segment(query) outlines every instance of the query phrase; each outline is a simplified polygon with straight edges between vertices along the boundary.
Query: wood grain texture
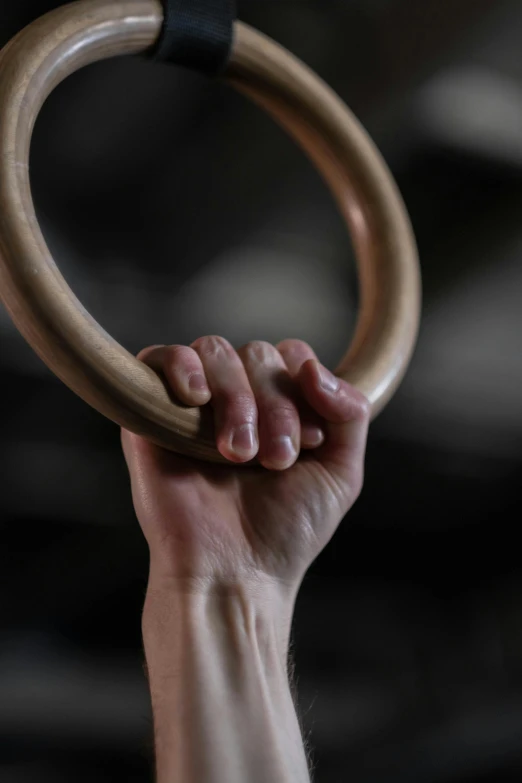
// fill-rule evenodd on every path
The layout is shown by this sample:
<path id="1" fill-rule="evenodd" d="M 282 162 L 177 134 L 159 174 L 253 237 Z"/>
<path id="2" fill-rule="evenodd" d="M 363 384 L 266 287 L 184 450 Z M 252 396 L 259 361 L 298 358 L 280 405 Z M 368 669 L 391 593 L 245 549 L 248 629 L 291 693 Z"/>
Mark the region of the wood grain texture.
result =
<path id="1" fill-rule="evenodd" d="M 170 397 L 159 377 L 111 338 L 82 307 L 57 269 L 38 225 L 31 196 L 28 165 L 30 142 L 35 120 L 48 94 L 69 74 L 90 63 L 108 57 L 144 53 L 157 41 L 163 19 L 160 0 L 81 0 L 45 15 L 17 35 L 0 54 L 0 296 L 18 329 L 50 369 L 91 406 L 119 424 L 168 449 L 207 461 L 226 462 L 216 449 L 210 412 L 178 406 Z M 361 306 L 354 341 L 335 372 L 361 389 L 371 401 L 374 416 L 384 407 L 403 378 L 415 344 L 420 314 L 421 288 L 415 241 L 404 205 L 389 171 L 370 139 L 343 102 L 311 71 L 282 47 L 239 21 L 234 28 L 234 44 L 226 80 L 269 112 L 298 142 L 322 174 L 336 198 L 350 230 L 358 261 Z"/>

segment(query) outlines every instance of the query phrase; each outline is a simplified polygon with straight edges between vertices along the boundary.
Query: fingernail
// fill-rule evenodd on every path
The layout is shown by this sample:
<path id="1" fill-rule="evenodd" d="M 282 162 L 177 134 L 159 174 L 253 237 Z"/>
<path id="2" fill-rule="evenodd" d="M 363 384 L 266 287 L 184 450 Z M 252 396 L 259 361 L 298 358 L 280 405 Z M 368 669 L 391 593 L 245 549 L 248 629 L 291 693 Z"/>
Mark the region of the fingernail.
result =
<path id="1" fill-rule="evenodd" d="M 297 454 L 296 448 L 290 436 L 281 436 L 273 440 L 273 452 L 271 456 L 270 462 L 279 467 L 284 467 L 295 461 Z"/>
<path id="2" fill-rule="evenodd" d="M 244 457 L 252 455 L 258 447 L 255 429 L 253 424 L 245 424 L 238 427 L 234 432 L 232 437 L 231 446 L 232 450 L 239 456 Z"/>
<path id="3" fill-rule="evenodd" d="M 324 432 L 318 427 L 308 427 L 305 432 L 303 429 L 302 436 L 302 442 L 305 446 L 312 447 L 316 447 L 320 446 L 324 442 L 325 438 Z"/>
<path id="4" fill-rule="evenodd" d="M 203 393 L 209 391 L 208 385 L 206 379 L 203 374 L 199 373 L 194 373 L 189 380 L 189 387 L 191 391 Z"/>
<path id="5" fill-rule="evenodd" d="M 320 365 L 319 369 L 320 383 L 323 389 L 330 392 L 334 392 L 338 390 L 340 386 L 340 380 L 332 373 L 324 367 Z"/>

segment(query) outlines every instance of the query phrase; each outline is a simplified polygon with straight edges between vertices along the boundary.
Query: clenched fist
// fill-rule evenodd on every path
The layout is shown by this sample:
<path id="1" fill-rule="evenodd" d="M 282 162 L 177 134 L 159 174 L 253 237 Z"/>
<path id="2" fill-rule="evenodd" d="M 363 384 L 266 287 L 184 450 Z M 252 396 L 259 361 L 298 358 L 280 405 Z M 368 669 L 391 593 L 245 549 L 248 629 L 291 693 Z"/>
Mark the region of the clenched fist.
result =
<path id="1" fill-rule="evenodd" d="M 310 346 L 298 340 L 286 340 L 275 347 L 265 342 L 251 342 L 237 351 L 223 337 L 206 336 L 187 346 L 148 347 L 138 358 L 163 374 L 176 397 L 189 406 L 211 405 L 214 414 L 217 447 L 230 465 L 213 465 L 173 454 L 123 430 L 123 447 L 130 472 L 135 509 L 151 551 L 151 572 L 158 583 L 167 583 L 186 592 L 219 592 L 239 583 L 254 591 L 275 583 L 294 596 L 308 567 L 327 543 L 361 491 L 370 406 L 364 395 L 322 367 Z M 263 467 L 242 465 L 257 457 Z"/>

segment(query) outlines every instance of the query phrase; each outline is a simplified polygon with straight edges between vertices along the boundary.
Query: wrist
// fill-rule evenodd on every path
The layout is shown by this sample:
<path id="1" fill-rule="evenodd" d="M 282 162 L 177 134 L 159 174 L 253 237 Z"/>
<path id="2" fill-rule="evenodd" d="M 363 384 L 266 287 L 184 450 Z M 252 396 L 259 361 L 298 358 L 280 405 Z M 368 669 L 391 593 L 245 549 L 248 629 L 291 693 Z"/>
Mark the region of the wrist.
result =
<path id="1" fill-rule="evenodd" d="M 151 572 L 143 616 L 143 634 L 154 717 L 158 782 L 190 780 L 264 783 L 275 780 L 288 783 L 308 780 L 307 766 L 288 676 L 288 650 L 293 603 L 277 583 L 259 585 L 251 583 L 209 585 L 160 579 Z"/>
<path id="2" fill-rule="evenodd" d="M 221 647 L 222 654 L 229 658 L 237 658 L 254 650 L 258 652 L 260 664 L 273 666 L 276 658 L 286 668 L 295 597 L 287 588 L 274 581 L 222 582 L 204 582 L 193 579 L 166 579 L 151 572 L 143 611 L 142 626 L 145 649 L 165 641 L 170 629 L 179 638 L 184 637 L 184 643 L 191 639 L 196 645 L 198 637 L 208 637 Z"/>

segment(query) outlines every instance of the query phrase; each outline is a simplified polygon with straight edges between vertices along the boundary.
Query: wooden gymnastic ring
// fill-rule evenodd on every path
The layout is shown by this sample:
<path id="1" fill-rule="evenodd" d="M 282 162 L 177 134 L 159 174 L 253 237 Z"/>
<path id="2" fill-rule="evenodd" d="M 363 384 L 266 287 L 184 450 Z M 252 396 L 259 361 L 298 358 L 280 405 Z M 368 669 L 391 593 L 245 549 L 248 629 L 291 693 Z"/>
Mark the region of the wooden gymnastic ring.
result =
<path id="1" fill-rule="evenodd" d="M 110 337 L 85 310 L 68 287 L 53 260 L 38 225 L 31 196 L 28 165 L 30 143 L 35 120 L 47 96 L 64 78 L 89 63 L 114 56 L 144 53 L 156 44 L 164 18 L 160 0 L 82 0 L 53 10 L 24 29 L 0 52 L 0 296 L 18 329 L 50 369 L 89 404 L 118 424 L 168 449 L 209 461 L 225 462 L 215 447 L 211 416 L 173 403 L 160 378 Z M 415 242 L 403 201 L 379 152 L 348 108 L 325 83 L 280 45 L 243 23 L 235 23 L 233 49 L 225 80 L 267 110 L 298 142 L 318 168 L 334 194 L 350 230 L 358 262 L 361 302 L 355 338 L 335 372 L 359 388 L 371 401 L 374 416 L 383 408 L 402 380 L 416 341 L 420 313 L 421 285 Z"/>

